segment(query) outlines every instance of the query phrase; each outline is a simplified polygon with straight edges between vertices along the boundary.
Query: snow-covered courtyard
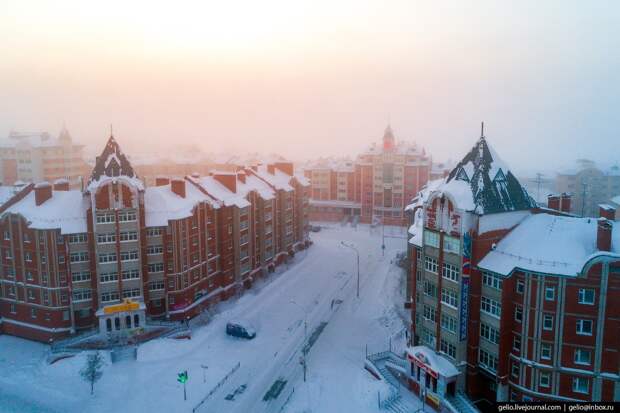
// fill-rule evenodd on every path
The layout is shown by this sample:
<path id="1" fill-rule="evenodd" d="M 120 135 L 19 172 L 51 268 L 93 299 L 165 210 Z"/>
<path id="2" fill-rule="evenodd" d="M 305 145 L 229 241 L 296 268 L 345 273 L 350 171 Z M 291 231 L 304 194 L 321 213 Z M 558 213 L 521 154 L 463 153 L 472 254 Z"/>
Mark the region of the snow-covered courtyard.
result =
<path id="1" fill-rule="evenodd" d="M 378 412 L 377 393 L 387 394 L 386 384 L 373 378 L 364 368 L 365 354 L 387 350 L 390 342 L 394 351 L 403 349 L 406 312 L 403 308 L 404 271 L 395 265 L 395 255 L 406 249 L 405 228 L 385 227 L 385 255 L 381 254 L 382 229 L 361 225 L 357 229 L 327 223 L 320 232 L 311 234 L 314 244 L 309 250 L 299 253 L 288 267 L 282 266 L 265 281 L 257 284 L 240 298 L 221 304 L 209 324 L 194 327 L 191 340 L 155 339 L 139 347 L 137 361 L 125 361 L 112 364 L 108 352 L 103 353 L 107 361 L 102 378 L 95 386 L 95 394 L 91 396 L 88 384 L 81 379 L 79 371 L 84 365 L 87 353 L 47 364 L 48 346 L 9 336 L 0 336 L 0 412 L 62 412 L 163 411 L 190 412 L 197 406 L 196 412 L 361 412 Z M 226 321 L 239 318 L 248 319 L 258 330 L 254 340 L 235 339 L 225 334 Z M 307 359 L 307 382 L 303 381 L 303 371 L 300 361 L 304 339 L 304 321 L 307 321 L 307 336 L 313 338 Z M 354 246 L 360 251 L 360 298 L 356 297 L 356 252 L 341 245 L 342 240 Z M 177 373 L 188 371 L 187 402 L 183 398 L 183 387 L 177 380 Z M 286 382 L 279 392 L 272 387 L 276 381 Z M 264 401 L 271 389 L 279 395 Z M 221 381 L 236 365 L 240 365 L 225 381 Z M 199 406 L 212 389 L 216 390 Z"/>

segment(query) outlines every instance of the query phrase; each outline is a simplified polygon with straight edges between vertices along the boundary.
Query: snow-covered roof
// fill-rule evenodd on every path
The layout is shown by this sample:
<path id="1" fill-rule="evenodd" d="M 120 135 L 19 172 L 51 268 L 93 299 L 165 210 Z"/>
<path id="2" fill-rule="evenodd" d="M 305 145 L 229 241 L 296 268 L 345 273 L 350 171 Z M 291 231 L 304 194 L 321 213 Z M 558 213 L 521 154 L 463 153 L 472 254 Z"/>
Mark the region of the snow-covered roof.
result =
<path id="1" fill-rule="evenodd" d="M 29 228 L 38 229 L 60 229 L 62 234 L 70 234 L 87 232 L 86 213 L 88 206 L 88 201 L 79 190 L 59 191 L 52 191 L 52 197 L 48 199 L 37 207 L 35 201 L 35 192 L 34 190 L 29 193 L 21 200 L 12 205 L 2 214 L 21 214 L 28 223 Z"/>
<path id="2" fill-rule="evenodd" d="M 245 198 L 246 193 L 234 193 L 212 176 L 205 176 L 207 177 L 195 178 L 189 178 L 200 185 L 209 195 L 220 201 L 226 206 L 236 206 L 242 208 L 251 205 Z"/>
<path id="3" fill-rule="evenodd" d="M 140 190 L 144 190 L 143 184 L 135 172 L 127 157 L 122 151 L 113 136 L 110 136 L 101 154 L 97 159 L 88 183 L 88 191 L 94 191 L 100 186 L 109 182 L 113 182 L 118 179 L 134 186 Z"/>
<path id="4" fill-rule="evenodd" d="M 459 370 L 446 358 L 433 350 L 425 346 L 415 346 L 409 347 L 406 350 L 408 358 L 413 358 L 421 362 L 440 375 L 448 378 L 456 376 L 460 374 Z"/>
<path id="5" fill-rule="evenodd" d="M 530 209 L 536 206 L 534 201 L 512 173 L 506 163 L 502 161 L 495 151 L 488 143 L 483 135 L 476 143 L 469 153 L 465 156 L 435 190 L 449 194 L 454 200 L 459 208 L 482 215 L 483 214 Z"/>
<path id="6" fill-rule="evenodd" d="M 590 218 L 582 218 L 551 215 L 542 213 L 532 215 L 526 218 L 504 238 L 478 264 L 479 268 L 499 274 L 509 276 L 514 270 L 519 269 L 538 273 L 571 276 L 575 276 L 579 274 L 588 260 L 600 253 L 596 248 L 597 228 L 597 220 Z M 611 253 L 620 255 L 620 225 L 613 225 Z"/>
<path id="7" fill-rule="evenodd" d="M 254 172 L 260 178 L 267 182 L 278 190 L 293 191 L 293 188 L 290 184 L 291 176 L 283 172 L 277 168 L 273 168 L 273 175 L 268 171 L 268 167 L 265 165 L 259 165 Z"/>
<path id="8" fill-rule="evenodd" d="M 612 202 L 617 205 L 620 205 L 620 195 L 617 196 L 612 198 L 611 197 L 611 202 Z"/>
<path id="9" fill-rule="evenodd" d="M 257 192 L 262 199 L 267 200 L 272 200 L 275 196 L 275 191 L 266 183 L 257 177 L 253 175 L 246 175 L 245 183 L 237 179 L 237 192 L 241 195 L 245 197 L 249 192 L 253 191 Z"/>
<path id="10" fill-rule="evenodd" d="M 185 197 L 183 198 L 172 191 L 171 184 L 146 188 L 144 196 L 145 202 L 145 222 L 147 227 L 162 226 L 168 226 L 168 221 L 186 218 L 192 215 L 193 210 L 200 202 L 207 202 L 215 208 L 219 208 L 217 202 L 205 194 L 189 182 L 185 182 Z"/>
<path id="11" fill-rule="evenodd" d="M 445 182 L 444 178 L 439 179 L 427 182 L 427 184 L 423 186 L 419 193 L 412 200 L 410 204 L 405 207 L 405 211 L 413 210 L 417 206 L 423 206 L 433 192 L 434 191 L 441 187 L 441 185 Z"/>
<path id="12" fill-rule="evenodd" d="M 10 199 L 18 192 L 24 187 L 20 186 L 21 187 L 14 186 L 4 186 L 0 185 L 0 207 Z"/>
<path id="13" fill-rule="evenodd" d="M 478 222 L 478 233 L 481 234 L 492 231 L 512 228 L 520 223 L 526 218 L 531 215 L 531 210 L 523 210 L 521 211 L 515 211 L 491 214 L 488 214 L 481 216 Z"/>

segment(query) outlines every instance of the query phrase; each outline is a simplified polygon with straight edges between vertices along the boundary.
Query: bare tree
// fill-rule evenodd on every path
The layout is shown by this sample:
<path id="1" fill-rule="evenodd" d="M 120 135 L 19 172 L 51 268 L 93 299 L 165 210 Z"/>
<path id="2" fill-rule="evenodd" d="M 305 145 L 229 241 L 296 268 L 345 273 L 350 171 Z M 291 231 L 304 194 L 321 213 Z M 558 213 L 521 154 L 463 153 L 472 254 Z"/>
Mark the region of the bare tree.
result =
<path id="1" fill-rule="evenodd" d="M 86 382 L 90 383 L 91 389 L 91 396 L 94 392 L 94 386 L 95 382 L 101 378 L 103 374 L 102 367 L 105 365 L 104 360 L 99 351 L 96 352 L 96 353 L 88 355 L 87 359 L 86 364 L 80 371 L 80 375 Z"/>

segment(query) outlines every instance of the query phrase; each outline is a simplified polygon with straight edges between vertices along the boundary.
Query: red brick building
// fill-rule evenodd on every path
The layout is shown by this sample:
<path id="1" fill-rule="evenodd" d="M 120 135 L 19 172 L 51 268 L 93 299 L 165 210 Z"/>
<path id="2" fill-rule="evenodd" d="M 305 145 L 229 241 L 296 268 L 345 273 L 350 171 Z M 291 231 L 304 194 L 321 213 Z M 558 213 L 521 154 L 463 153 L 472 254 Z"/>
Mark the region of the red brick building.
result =
<path id="1" fill-rule="evenodd" d="M 374 144 L 366 151 L 358 156 L 354 162 L 348 161 L 328 162 L 322 161 L 307 167 L 304 173 L 311 183 L 311 220 L 321 220 L 340 221 L 346 219 L 356 219 L 363 223 L 380 222 L 397 225 L 404 225 L 407 219 L 403 208 L 427 182 L 431 171 L 431 159 L 425 153 L 424 149 L 406 142 L 397 142 L 389 125 L 385 130 L 381 145 Z"/>
<path id="2" fill-rule="evenodd" d="M 413 218 L 409 247 L 410 267 L 409 288 L 412 328 L 412 348 L 430 350 L 434 356 L 425 358 L 451 364 L 455 373 L 446 378 L 412 355 L 410 384 L 417 392 L 425 387 L 430 403 L 457 403 L 458 391 L 466 393 L 471 400 L 502 401 L 589 400 L 620 401 L 620 310 L 613 303 L 620 300 L 620 228 L 611 222 L 613 215 L 608 206 L 601 208 L 601 219 L 578 218 L 566 213 L 570 208 L 570 196 L 550 197 L 549 208 L 538 208 L 507 167 L 482 136 L 474 147 L 446 178 L 429 183 L 408 208 Z"/>
<path id="3" fill-rule="evenodd" d="M 304 177 L 296 176 L 290 163 L 240 168 L 237 172 L 215 173 L 205 176 L 194 175 L 176 179 L 158 178 L 155 186 L 145 187 L 114 139 L 110 137 L 104 150 L 98 158 L 85 191 L 70 190 L 66 181 L 25 186 L 0 207 L 0 260 L 0 332 L 45 341 L 98 326 L 101 332 L 114 332 L 134 329 L 144 325 L 148 317 L 160 317 L 179 320 L 194 316 L 207 307 L 251 287 L 253 282 L 309 244 L 307 234 L 308 183 Z"/>

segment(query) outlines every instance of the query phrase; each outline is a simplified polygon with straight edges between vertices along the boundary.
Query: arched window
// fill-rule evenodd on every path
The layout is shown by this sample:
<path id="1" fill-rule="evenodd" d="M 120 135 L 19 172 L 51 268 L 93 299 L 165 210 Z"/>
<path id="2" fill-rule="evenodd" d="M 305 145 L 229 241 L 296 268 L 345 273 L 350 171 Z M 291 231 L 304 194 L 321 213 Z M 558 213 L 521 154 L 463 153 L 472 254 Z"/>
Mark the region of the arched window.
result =
<path id="1" fill-rule="evenodd" d="M 111 332 L 112 330 L 112 321 L 109 317 L 107 320 L 106 318 L 106 328 L 107 332 Z"/>
<path id="2" fill-rule="evenodd" d="M 129 315 L 128 314 L 125 318 L 125 328 L 131 328 L 131 316 Z"/>
<path id="3" fill-rule="evenodd" d="M 134 327 L 139 327 L 140 325 L 140 318 L 138 314 L 135 314 L 134 317 Z"/>
<path id="4" fill-rule="evenodd" d="M 120 330 L 120 319 L 119 317 L 115 317 L 114 321 L 115 327 L 116 330 Z"/>

